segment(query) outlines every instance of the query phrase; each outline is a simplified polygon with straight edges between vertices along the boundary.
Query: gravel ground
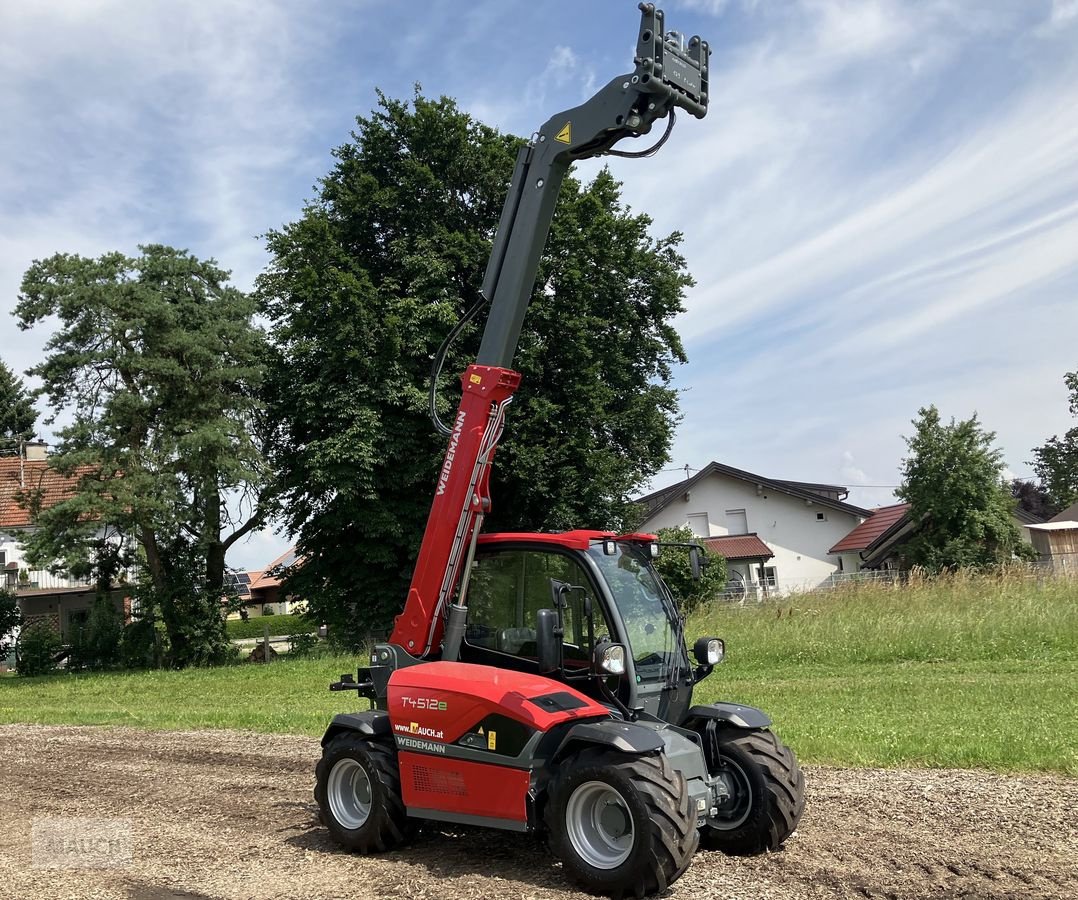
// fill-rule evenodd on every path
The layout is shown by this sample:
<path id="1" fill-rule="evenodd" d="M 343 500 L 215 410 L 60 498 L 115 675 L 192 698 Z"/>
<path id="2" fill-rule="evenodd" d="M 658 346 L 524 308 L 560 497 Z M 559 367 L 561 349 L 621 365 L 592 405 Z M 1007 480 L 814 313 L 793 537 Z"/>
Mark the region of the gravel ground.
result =
<path id="1" fill-rule="evenodd" d="M 311 793 L 318 741 L 294 736 L 264 736 L 234 732 L 151 732 L 112 728 L 1 726 L 0 731 L 0 894 L 9 898 L 147 898 L 153 900 L 216 898 L 560 898 L 576 896 L 535 838 L 478 829 L 428 830 L 409 849 L 374 858 L 340 853 L 317 822 Z M 1072 898 L 1078 896 L 1078 780 L 1043 776 L 1002 776 L 972 771 L 847 770 L 808 766 L 809 805 L 799 830 L 780 853 L 745 860 L 701 852 L 667 898 L 848 898 Z M 129 863 L 120 867 L 76 870 L 34 867 L 30 826 L 45 817 L 100 817 L 125 819 L 134 843 Z"/>

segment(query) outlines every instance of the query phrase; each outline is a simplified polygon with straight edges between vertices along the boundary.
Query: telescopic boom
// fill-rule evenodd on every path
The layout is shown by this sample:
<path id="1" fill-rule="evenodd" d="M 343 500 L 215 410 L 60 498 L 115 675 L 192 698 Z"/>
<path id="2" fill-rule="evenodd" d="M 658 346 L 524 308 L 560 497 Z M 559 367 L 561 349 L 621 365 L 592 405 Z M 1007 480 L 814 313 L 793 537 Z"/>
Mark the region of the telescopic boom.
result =
<path id="1" fill-rule="evenodd" d="M 552 116 L 520 151 L 481 289 L 491 305 L 476 363 L 462 375 L 463 395 L 453 425 L 404 612 L 397 618 L 391 642 L 422 658 L 442 647 L 442 659 L 456 659 L 466 617 L 461 603 L 450 607 L 448 631 L 444 611 L 473 554 L 484 515 L 490 508 L 489 469 L 503 428 L 505 412 L 521 378 L 511 367 L 562 182 L 573 161 L 604 155 L 647 156 L 667 139 L 677 107 L 703 119 L 708 105 L 708 43 L 693 35 L 686 46 L 680 33 L 664 30 L 664 14 L 651 3 L 640 3 L 641 19 L 633 72 L 614 78 L 585 103 Z M 655 122 L 670 116 L 667 131 L 654 147 L 636 154 L 612 149 L 621 140 L 649 134 Z"/>

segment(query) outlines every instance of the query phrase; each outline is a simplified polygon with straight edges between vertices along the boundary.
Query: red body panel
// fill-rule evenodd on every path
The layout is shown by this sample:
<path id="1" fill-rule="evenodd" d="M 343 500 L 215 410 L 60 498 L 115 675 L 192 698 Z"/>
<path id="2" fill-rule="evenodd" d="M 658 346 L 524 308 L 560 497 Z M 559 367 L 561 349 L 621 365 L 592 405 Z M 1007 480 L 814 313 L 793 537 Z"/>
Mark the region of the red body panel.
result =
<path id="1" fill-rule="evenodd" d="M 389 677 L 388 706 L 395 742 L 398 744 L 403 801 L 409 810 L 435 810 L 465 816 L 491 817 L 524 824 L 527 821 L 527 795 L 531 785 L 531 770 L 527 758 L 495 755 L 498 744 L 492 728 L 484 736 L 492 741 L 487 748 L 491 750 L 489 763 L 473 759 L 475 754 L 455 742 L 494 714 L 514 720 L 532 731 L 544 732 L 563 722 L 609 717 L 609 710 L 563 683 L 535 675 L 462 662 L 433 662 L 397 670 Z M 569 695 L 581 705 L 574 709 L 550 709 L 528 701 L 551 694 Z M 472 753 L 473 758 L 459 758 L 462 754 Z"/>
<path id="2" fill-rule="evenodd" d="M 530 784 L 529 770 L 406 751 L 398 753 L 403 801 L 410 810 L 422 809 L 510 820 L 523 823 L 527 821 L 527 796 Z"/>
<path id="3" fill-rule="evenodd" d="M 544 732 L 565 721 L 610 717 L 607 708 L 561 682 L 540 676 L 487 666 L 453 662 L 431 662 L 394 671 L 389 680 L 388 709 L 395 734 L 413 735 L 434 742 L 453 743 L 487 715 L 499 713 L 532 729 Z M 577 709 L 550 711 L 527 701 L 551 693 L 567 693 L 583 704 Z"/>

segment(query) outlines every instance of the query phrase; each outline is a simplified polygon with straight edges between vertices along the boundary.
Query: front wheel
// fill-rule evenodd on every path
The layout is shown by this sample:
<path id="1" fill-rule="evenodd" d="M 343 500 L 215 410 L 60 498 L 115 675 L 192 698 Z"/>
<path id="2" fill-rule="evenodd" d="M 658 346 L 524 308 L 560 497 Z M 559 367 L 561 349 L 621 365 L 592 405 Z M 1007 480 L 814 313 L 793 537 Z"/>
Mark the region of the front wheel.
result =
<path id="1" fill-rule="evenodd" d="M 414 824 L 407 817 L 401 794 L 399 770 L 394 749 L 383 742 L 372 740 L 353 732 L 343 732 L 328 742 L 316 770 L 315 798 L 320 810 L 322 820 L 337 842 L 350 850 L 366 853 L 386 851 L 405 843 L 414 833 Z"/>
<path id="2" fill-rule="evenodd" d="M 729 794 L 701 830 L 701 843 L 706 849 L 719 850 L 736 855 L 748 855 L 777 850 L 796 828 L 805 806 L 805 781 L 794 754 L 769 730 L 752 731 L 728 730 L 718 734 L 719 768 L 710 774 L 720 776 Z"/>
<path id="3" fill-rule="evenodd" d="M 564 767 L 552 786 L 545 813 L 545 822 L 551 847 L 563 863 L 567 876 L 589 892 L 619 897 L 627 893 L 638 897 L 663 891 L 686 871 L 698 844 L 695 815 L 690 806 L 684 778 L 661 754 L 636 757 L 605 751 L 587 751 Z"/>

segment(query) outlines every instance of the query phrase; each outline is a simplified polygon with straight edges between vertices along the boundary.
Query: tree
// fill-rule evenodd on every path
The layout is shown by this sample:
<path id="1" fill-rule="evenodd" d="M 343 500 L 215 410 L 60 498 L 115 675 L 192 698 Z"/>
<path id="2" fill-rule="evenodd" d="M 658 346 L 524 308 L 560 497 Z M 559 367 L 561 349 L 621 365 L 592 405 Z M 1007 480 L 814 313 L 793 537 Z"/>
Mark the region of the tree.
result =
<path id="1" fill-rule="evenodd" d="M 63 410 L 70 416 L 50 465 L 77 480 L 74 496 L 48 508 L 31 505 L 39 527 L 26 542 L 29 558 L 45 565 L 57 560 L 71 572 L 95 577 L 102 592 L 109 591 L 137 548 L 149 580 L 143 606 L 159 613 L 166 627 L 172 665 L 211 661 L 227 647 L 220 611 L 226 549 L 264 520 L 266 509 L 261 492 L 267 476 L 260 450 L 260 406 L 257 397 L 264 361 L 264 334 L 252 324 L 255 301 L 227 283 L 228 273 L 183 251 L 156 245 L 142 247 L 138 258 L 112 252 L 94 260 L 63 253 L 33 264 L 25 275 L 15 313 L 23 330 L 56 315 L 59 327 L 46 345 L 47 358 L 30 372 L 39 376 L 57 418 Z"/>
<path id="2" fill-rule="evenodd" d="M 896 493 L 900 499 L 911 504 L 910 515 L 920 526 L 904 548 L 909 560 L 932 571 L 955 567 L 982 566 L 1003 562 L 1026 552 L 1019 530 L 1012 518 L 1015 502 L 1003 479 L 1001 451 L 993 446 L 996 434 L 984 431 L 975 414 L 968 420 L 943 424 L 935 406 L 920 409 L 914 436 L 906 439 L 910 455 L 904 460 L 903 481 Z"/>
<path id="3" fill-rule="evenodd" d="M 1078 425 L 1068 430 L 1062 437 L 1054 436 L 1048 439 L 1044 445 L 1033 450 L 1033 467 L 1049 497 L 1058 511 L 1078 501 Z M 1073 416 L 1078 417 L 1078 370 L 1064 375 L 1064 381 L 1070 393 L 1069 410 Z"/>
<path id="4" fill-rule="evenodd" d="M 12 648 L 14 641 L 13 635 L 21 623 L 21 616 L 17 602 L 17 596 L 14 592 L 0 587 L 0 662 L 6 657 Z"/>
<path id="5" fill-rule="evenodd" d="M 73 628 L 71 639 L 71 652 L 68 665 L 72 668 L 107 669 L 117 666 L 121 659 L 121 641 L 124 628 L 123 615 L 110 598 L 98 596 L 95 600 L 84 623 Z"/>
<path id="6" fill-rule="evenodd" d="M 701 559 L 702 567 L 700 580 L 693 580 L 688 550 L 677 548 L 666 548 L 657 560 L 656 566 L 661 576 L 674 595 L 683 614 L 688 615 L 698 606 L 715 598 L 726 584 L 727 576 L 726 558 L 704 546 L 704 553 Z M 699 543 L 700 541 L 687 526 L 658 529 L 658 536 L 662 542 L 681 543 Z"/>
<path id="7" fill-rule="evenodd" d="M 21 379 L 17 377 L 7 365 L 0 361 L 0 450 L 8 449 L 20 439 L 25 440 L 32 438 L 37 417 L 32 395 L 27 391 Z"/>
<path id="8" fill-rule="evenodd" d="M 352 141 L 335 150 L 336 164 L 299 220 L 267 236 L 272 262 L 257 287 L 276 349 L 269 382 L 273 421 L 280 423 L 275 452 L 288 523 L 307 562 L 292 579 L 291 589 L 307 599 L 314 615 L 343 627 L 356 639 L 369 629 L 384 627 L 403 603 L 445 445 L 426 417 L 430 357 L 477 296 L 520 140 L 476 122 L 445 97 L 435 101 L 417 94 L 411 104 L 380 96 L 379 110 L 358 120 Z M 487 528 L 552 528 L 616 525 L 627 508 L 630 494 L 664 463 L 677 418 L 676 394 L 669 386 L 672 365 L 686 358 L 669 320 L 682 309 L 682 293 L 691 281 L 677 252 L 680 234 L 656 240 L 646 234 L 651 221 L 622 207 L 619 184 L 604 170 L 586 187 L 570 178 L 564 186 L 515 364 L 524 376 L 493 471 L 494 506 Z M 448 418 L 460 395 L 455 378 L 476 355 L 481 328 L 470 323 L 449 353 L 438 401 L 440 416 Z"/>
<path id="9" fill-rule="evenodd" d="M 1061 510 L 1056 504 L 1042 484 L 1038 484 L 1022 479 L 1016 478 L 1011 481 L 1011 493 L 1017 502 L 1018 508 L 1044 521 L 1049 519 Z"/>
<path id="10" fill-rule="evenodd" d="M 47 622 L 39 621 L 22 628 L 17 642 L 16 655 L 16 669 L 19 676 L 32 677 L 48 674 L 56 669 L 58 655 L 63 647 L 60 634 Z"/>

